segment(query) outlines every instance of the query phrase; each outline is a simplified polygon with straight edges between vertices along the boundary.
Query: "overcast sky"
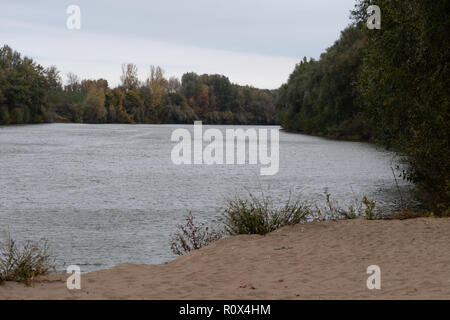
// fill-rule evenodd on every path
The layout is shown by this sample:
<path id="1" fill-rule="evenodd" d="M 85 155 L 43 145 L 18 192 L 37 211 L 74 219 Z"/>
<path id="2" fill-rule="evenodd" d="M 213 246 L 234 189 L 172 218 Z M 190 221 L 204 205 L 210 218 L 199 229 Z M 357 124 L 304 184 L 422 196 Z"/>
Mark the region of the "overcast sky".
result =
<path id="1" fill-rule="evenodd" d="M 133 62 L 138 66 L 141 79 L 147 78 L 150 65 L 159 65 L 166 70 L 166 76 L 181 76 L 184 72 L 215 73 L 227 75 L 232 82 L 262 88 L 277 88 L 286 81 L 295 66 L 304 56 L 316 58 L 339 37 L 340 32 L 350 23 L 349 14 L 356 0 L 163 0 L 124 0 L 120 1 L 94 0 L 65 1 L 57 0 L 20 0 L 7 2 L 0 0 L 0 41 L 45 66 L 56 65 L 63 75 L 70 71 L 84 78 L 106 78 L 112 86 L 118 85 L 122 63 Z M 78 5 L 81 10 L 81 30 L 69 30 L 66 26 L 67 15 L 66 10 L 69 5 Z"/>

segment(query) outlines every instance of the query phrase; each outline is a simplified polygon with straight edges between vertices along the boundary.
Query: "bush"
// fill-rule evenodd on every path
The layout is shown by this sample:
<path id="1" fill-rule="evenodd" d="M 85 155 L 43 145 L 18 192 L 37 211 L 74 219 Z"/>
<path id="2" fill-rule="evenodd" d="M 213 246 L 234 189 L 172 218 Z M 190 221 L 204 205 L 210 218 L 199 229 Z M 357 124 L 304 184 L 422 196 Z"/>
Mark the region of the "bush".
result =
<path id="1" fill-rule="evenodd" d="M 331 200 L 331 195 L 327 192 L 325 193 L 326 201 L 326 205 L 321 207 L 317 206 L 316 205 L 317 219 L 321 221 L 325 221 L 330 220 L 335 221 L 352 219 L 363 218 L 370 220 L 380 219 L 383 218 L 382 212 L 376 208 L 376 204 L 374 200 L 370 200 L 364 195 L 361 201 L 355 199 L 354 204 L 351 204 L 346 208 L 341 207 L 337 201 Z"/>
<path id="2" fill-rule="evenodd" d="M 49 252 L 49 247 L 47 241 L 43 240 L 38 242 L 34 242 L 28 241 L 21 250 L 18 248 L 14 240 L 9 237 L 8 238 L 7 244 L 1 248 L 0 255 L 0 283 L 7 281 L 15 281 L 24 283 L 29 286 L 37 276 L 48 274 L 51 269 L 54 269 L 54 261 Z"/>
<path id="3" fill-rule="evenodd" d="M 297 224 L 305 222 L 312 217 L 312 212 L 307 205 L 299 201 L 293 202 L 290 197 L 286 204 L 279 206 L 275 206 L 272 200 L 264 194 L 259 198 L 250 193 L 247 199 L 237 198 L 227 201 L 223 216 L 226 232 L 231 235 L 244 234 L 257 234 L 264 235 L 284 226 Z"/>
<path id="4" fill-rule="evenodd" d="M 276 206 L 270 197 L 261 192 L 261 197 L 257 197 L 251 193 L 245 198 L 236 197 L 227 201 L 223 209 L 222 220 L 225 231 L 228 235 L 255 234 L 264 235 L 285 226 L 299 224 L 314 221 L 335 221 L 362 218 L 369 220 L 384 219 L 381 211 L 376 208 L 375 201 L 369 199 L 365 196 L 360 200 L 355 199 L 355 203 L 345 208 L 341 207 L 337 201 L 333 201 L 329 193 L 325 192 L 326 201 L 325 205 L 317 205 L 313 208 L 305 202 L 299 200 L 293 201 L 291 197 L 283 204 Z M 170 242 L 172 251 L 178 255 L 182 255 L 193 250 L 200 249 L 223 237 L 223 232 L 211 231 L 204 223 L 196 224 L 193 216 L 190 212 L 184 225 L 179 225 L 179 231 L 173 235 Z"/>
<path id="5" fill-rule="evenodd" d="M 178 226 L 179 230 L 172 235 L 170 242 L 171 248 L 174 253 L 178 255 L 182 255 L 194 250 L 196 250 L 208 245 L 218 240 L 222 237 L 222 234 L 219 232 L 211 230 L 203 223 L 197 224 L 191 212 L 190 212 L 186 218 L 186 224 Z"/>
<path id="6" fill-rule="evenodd" d="M 327 192 L 325 192 L 326 203 L 323 207 L 316 206 L 317 220 L 322 221 L 326 221 L 328 220 L 335 221 L 351 219 L 355 219 L 362 216 L 361 212 L 362 210 L 362 203 L 356 203 L 356 205 L 350 205 L 346 208 L 341 207 L 337 201 L 331 199 L 331 195 Z"/>

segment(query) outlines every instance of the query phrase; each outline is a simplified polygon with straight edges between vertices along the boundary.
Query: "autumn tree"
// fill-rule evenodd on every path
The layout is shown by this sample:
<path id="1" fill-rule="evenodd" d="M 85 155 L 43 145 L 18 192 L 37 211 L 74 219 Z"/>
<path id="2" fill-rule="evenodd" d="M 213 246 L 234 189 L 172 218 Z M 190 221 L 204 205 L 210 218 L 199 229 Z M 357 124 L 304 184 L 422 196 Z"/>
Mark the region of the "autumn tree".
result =
<path id="1" fill-rule="evenodd" d="M 150 74 L 146 82 L 151 94 L 151 106 L 153 108 L 162 104 L 165 94 L 166 94 L 168 82 L 164 77 L 164 71 L 161 67 L 152 65 L 150 68 Z"/>
<path id="2" fill-rule="evenodd" d="M 90 123 L 104 123 L 107 119 L 107 110 L 105 107 L 105 95 L 104 88 L 93 84 L 88 90 L 88 93 L 82 107 L 83 109 L 83 121 Z"/>
<path id="3" fill-rule="evenodd" d="M 20 54 L 6 46 L 0 49 L 0 124 L 7 124 L 52 121 L 64 122 L 115 123 L 190 123 L 199 119 L 209 123 L 246 124 L 254 122 L 256 124 L 273 123 L 275 112 L 266 117 L 275 99 L 264 91 L 254 88 L 248 88 L 232 84 L 226 76 L 189 73 L 183 75 L 181 82 L 173 76 L 167 80 L 161 67 L 151 66 L 149 76 L 144 83 L 139 82 L 137 66 L 131 63 L 122 65 L 122 73 L 120 85 L 111 89 L 105 79 L 81 79 L 73 73 L 68 73 L 66 83 L 63 91 L 59 71 L 53 66 L 45 69 L 30 59 L 21 57 Z M 271 97 L 266 99 L 261 97 Z"/>
<path id="4" fill-rule="evenodd" d="M 122 64 L 122 74 L 120 78 L 121 82 L 121 87 L 127 92 L 130 90 L 134 90 L 138 88 L 139 84 L 138 74 L 138 70 L 136 65 L 132 63 L 128 63 L 126 64 Z"/>

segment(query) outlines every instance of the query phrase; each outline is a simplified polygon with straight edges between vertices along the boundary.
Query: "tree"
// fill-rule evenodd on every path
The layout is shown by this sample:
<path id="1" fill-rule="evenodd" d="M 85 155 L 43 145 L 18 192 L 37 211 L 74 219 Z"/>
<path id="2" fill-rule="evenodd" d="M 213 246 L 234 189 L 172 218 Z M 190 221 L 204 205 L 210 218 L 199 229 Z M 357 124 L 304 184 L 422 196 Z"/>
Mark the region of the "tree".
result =
<path id="1" fill-rule="evenodd" d="M 44 71 L 47 82 L 47 86 L 50 91 L 58 91 L 62 90 L 62 79 L 60 73 L 57 69 L 56 66 L 52 65 Z"/>
<path id="2" fill-rule="evenodd" d="M 34 123 L 44 122 L 47 118 L 47 112 L 46 93 L 50 90 L 48 81 L 50 73 L 45 71 L 43 67 L 37 64 L 31 59 L 26 57 L 22 58 L 20 54 L 9 47 L 5 45 L 0 50 L 0 123 L 5 124 L 11 124 L 31 122 Z"/>
<path id="3" fill-rule="evenodd" d="M 194 97 L 197 96 L 201 82 L 200 83 L 199 77 L 196 73 L 190 72 L 191 73 L 187 73 L 183 74 L 181 82 L 182 86 L 181 87 L 181 91 L 184 96 L 189 100 Z"/>
<path id="4" fill-rule="evenodd" d="M 177 77 L 170 77 L 168 81 L 167 88 L 168 92 L 170 93 L 174 93 L 179 92 L 181 88 L 181 84 Z"/>
<path id="5" fill-rule="evenodd" d="M 164 71 L 161 67 L 152 65 L 150 68 L 150 74 L 147 80 L 147 85 L 150 91 L 152 100 L 151 105 L 153 108 L 162 104 L 164 96 L 165 96 L 166 92 L 167 85 L 167 81 L 164 77 Z"/>
<path id="6" fill-rule="evenodd" d="M 84 122 L 93 123 L 104 123 L 107 119 L 107 111 L 105 107 L 105 94 L 103 88 L 92 85 L 89 89 L 88 94 L 83 104 L 83 118 Z"/>
<path id="7" fill-rule="evenodd" d="M 137 91 L 138 90 L 131 90 L 126 93 L 125 98 L 123 104 L 125 111 L 133 120 L 133 122 L 135 122 L 139 123 L 144 121 L 145 110 L 144 109 L 144 105 Z"/>
<path id="8" fill-rule="evenodd" d="M 356 85 L 359 69 L 361 65 L 367 37 L 355 26 L 350 26 L 344 30 L 338 40 L 322 54 L 319 61 L 304 58 L 297 66 L 289 78 L 288 82 L 280 88 L 276 105 L 279 112 L 281 124 L 286 129 L 308 133 L 338 136 L 367 137 L 366 130 L 361 121 L 361 108 L 357 102 Z"/>
<path id="9" fill-rule="evenodd" d="M 127 64 L 122 64 L 122 75 L 120 79 L 121 81 L 121 87 L 127 92 L 130 90 L 134 90 L 138 88 L 139 84 L 138 73 L 137 65 L 130 63 Z"/>
<path id="10" fill-rule="evenodd" d="M 264 90 L 244 87 L 231 83 L 226 76 L 189 73 L 183 74 L 181 82 L 173 76 L 168 81 L 164 76 L 164 70 L 158 66 L 151 66 L 149 75 L 144 84 L 139 82 L 137 66 L 131 63 L 122 65 L 121 85 L 111 89 L 105 79 L 81 79 L 73 73 L 68 73 L 66 84 L 62 91 L 61 78 L 55 65 L 45 69 L 31 59 L 23 58 L 9 47 L 5 46 L 0 49 L 0 124 L 7 124 L 52 121 L 102 123 L 107 122 L 134 123 L 190 123 L 194 120 L 199 119 L 209 123 L 239 123 L 246 124 L 254 122 L 256 124 L 273 123 L 275 118 L 273 108 L 275 96 Z M 236 111 L 237 115 L 232 114 Z"/>
<path id="11" fill-rule="evenodd" d="M 446 1 L 435 1 L 419 0 L 415 1 L 383 0 L 376 2 L 382 9 L 382 21 L 381 30 L 368 30 L 365 24 L 367 17 L 367 8 L 373 1 L 359 0 L 353 13 L 354 20 L 368 37 L 368 44 L 358 81 L 358 92 L 367 117 L 371 123 L 377 137 L 387 146 L 395 148 L 404 154 L 409 168 L 404 173 L 404 177 L 417 184 L 419 197 L 427 204 L 429 209 L 443 215 L 450 215 L 450 149 L 449 145 L 450 131 L 450 93 L 449 89 L 450 69 L 448 63 L 450 59 L 450 40 L 448 36 L 450 21 L 444 13 L 450 11 L 450 3 Z"/>
<path id="12" fill-rule="evenodd" d="M 77 92 L 81 91 L 80 79 L 79 78 L 77 75 L 71 72 L 70 72 L 66 74 L 67 80 L 67 85 L 65 86 L 65 90 L 71 92 Z"/>

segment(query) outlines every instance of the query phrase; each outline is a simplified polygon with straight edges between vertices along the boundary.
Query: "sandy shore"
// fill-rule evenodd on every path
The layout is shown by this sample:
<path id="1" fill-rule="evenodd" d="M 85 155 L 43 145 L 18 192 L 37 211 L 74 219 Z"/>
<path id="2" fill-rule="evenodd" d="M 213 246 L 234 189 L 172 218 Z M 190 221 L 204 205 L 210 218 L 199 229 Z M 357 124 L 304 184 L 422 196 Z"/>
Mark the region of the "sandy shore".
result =
<path id="1" fill-rule="evenodd" d="M 66 275 L 54 275 L 43 278 L 31 288 L 17 283 L 8 283 L 0 287 L 0 299 L 450 299 L 450 219 L 420 218 L 411 220 L 369 221 L 361 219 L 336 222 L 320 222 L 283 228 L 266 236 L 236 236 L 221 240 L 210 246 L 186 255 L 163 265 L 127 265 L 81 275 L 82 289 L 69 291 L 66 287 Z M 371 265 L 378 265 L 381 269 L 381 290 L 368 290 L 366 286 L 366 268 Z"/>

